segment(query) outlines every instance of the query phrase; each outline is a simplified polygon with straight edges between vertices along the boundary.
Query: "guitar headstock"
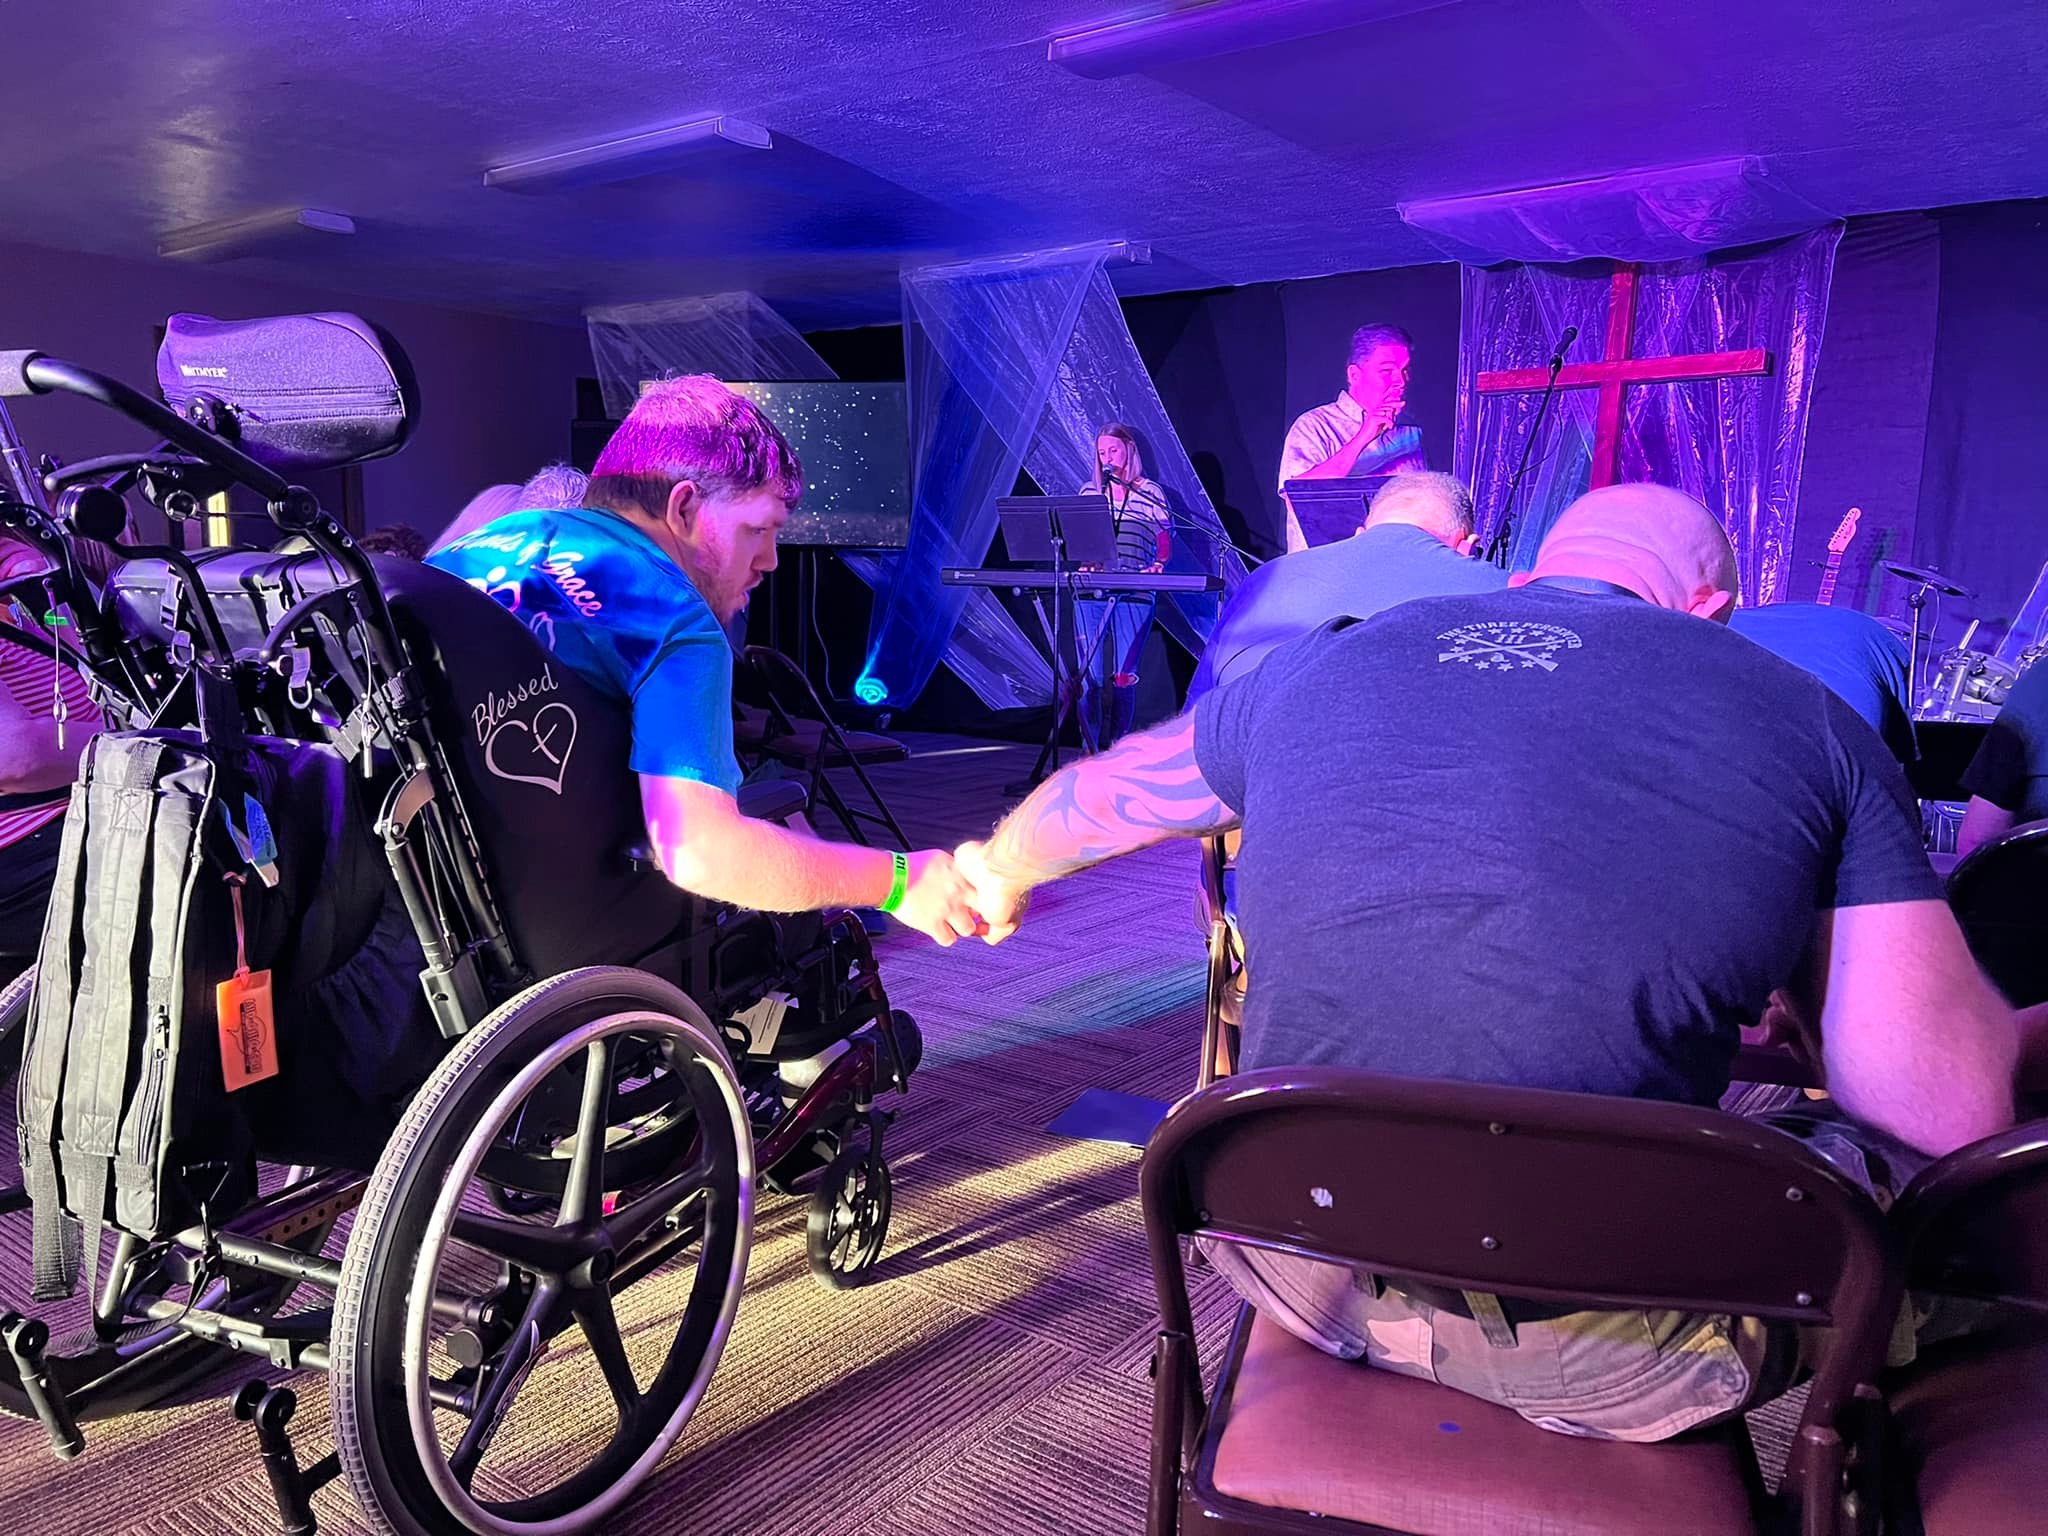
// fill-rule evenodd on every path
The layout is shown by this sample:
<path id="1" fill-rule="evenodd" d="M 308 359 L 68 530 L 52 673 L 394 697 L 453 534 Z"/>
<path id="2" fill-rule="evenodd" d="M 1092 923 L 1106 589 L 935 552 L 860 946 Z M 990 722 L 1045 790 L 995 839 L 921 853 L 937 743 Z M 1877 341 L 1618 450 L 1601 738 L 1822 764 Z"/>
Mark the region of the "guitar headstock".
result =
<path id="1" fill-rule="evenodd" d="M 1861 509 L 1857 507 L 1851 507 L 1828 541 L 1828 550 L 1830 554 L 1839 555 L 1845 552 L 1854 538 L 1858 522 L 1862 514 Z"/>

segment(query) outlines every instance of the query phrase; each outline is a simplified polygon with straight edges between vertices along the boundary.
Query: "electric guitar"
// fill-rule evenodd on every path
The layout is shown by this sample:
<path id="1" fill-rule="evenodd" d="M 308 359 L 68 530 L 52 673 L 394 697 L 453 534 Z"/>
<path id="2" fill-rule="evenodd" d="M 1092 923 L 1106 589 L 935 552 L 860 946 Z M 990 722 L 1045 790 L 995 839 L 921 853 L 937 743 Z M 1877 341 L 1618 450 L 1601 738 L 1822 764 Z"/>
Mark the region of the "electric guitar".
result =
<path id="1" fill-rule="evenodd" d="M 1819 605 L 1829 605 L 1834 595 L 1844 555 L 1854 538 L 1862 512 L 1860 508 L 1851 507 L 1828 542 L 1828 557 L 1815 601 Z"/>

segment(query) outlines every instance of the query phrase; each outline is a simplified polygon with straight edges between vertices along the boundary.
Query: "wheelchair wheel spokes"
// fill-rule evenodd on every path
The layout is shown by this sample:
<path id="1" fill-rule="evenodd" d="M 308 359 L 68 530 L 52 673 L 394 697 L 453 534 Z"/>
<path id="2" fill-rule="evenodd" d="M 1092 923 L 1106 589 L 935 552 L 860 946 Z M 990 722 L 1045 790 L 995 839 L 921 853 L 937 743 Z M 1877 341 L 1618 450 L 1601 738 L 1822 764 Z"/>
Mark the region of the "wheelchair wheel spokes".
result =
<path id="1" fill-rule="evenodd" d="M 892 1181 L 887 1164 L 881 1156 L 878 1136 L 872 1132 L 865 1143 L 851 1142 L 832 1160 L 812 1192 L 806 1227 L 807 1260 L 814 1278 L 829 1289 L 841 1289 L 863 1282 L 885 1246 L 892 1207 Z"/>
<path id="2" fill-rule="evenodd" d="M 602 1523 L 675 1440 L 715 1369 L 743 1279 L 751 1215 L 752 1149 L 740 1092 L 714 1031 L 681 995 L 633 972 L 580 972 L 533 990 L 468 1037 L 419 1097 L 375 1178 L 364 1216 L 383 1231 L 352 1236 L 336 1318 L 334 1397 L 344 1465 L 363 1503 L 394 1531 L 503 1533 L 583 1530 Z M 508 1214 L 498 1180 L 535 1195 L 540 1208 Z M 667 1079 L 647 1093 L 650 1060 Z"/>

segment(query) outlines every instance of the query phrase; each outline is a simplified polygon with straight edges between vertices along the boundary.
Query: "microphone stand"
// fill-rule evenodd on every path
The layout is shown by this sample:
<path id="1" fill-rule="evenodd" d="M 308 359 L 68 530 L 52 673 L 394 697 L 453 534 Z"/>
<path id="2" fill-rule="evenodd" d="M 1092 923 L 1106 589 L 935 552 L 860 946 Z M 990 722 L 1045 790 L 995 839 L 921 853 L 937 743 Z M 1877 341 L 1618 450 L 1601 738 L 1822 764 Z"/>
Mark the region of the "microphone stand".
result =
<path id="1" fill-rule="evenodd" d="M 1545 420 L 1564 362 L 1564 348 L 1560 347 L 1549 360 L 1547 381 L 1540 399 L 1534 422 L 1525 436 L 1519 461 L 1506 493 L 1500 521 L 1483 557 L 1504 571 L 1507 567 L 1513 534 L 1513 515 L 1519 487 L 1528 468 L 1531 450 Z"/>
<path id="2" fill-rule="evenodd" d="M 1086 685 L 1079 675 L 1079 667 L 1072 676 L 1063 676 L 1065 637 L 1079 624 L 1072 591 L 1068 583 L 1064 533 L 1059 517 L 1048 509 L 1049 536 L 1052 550 L 1053 592 L 1053 615 L 1050 630 L 1052 685 L 1052 720 L 1048 736 L 1029 774 L 1022 780 L 1003 786 L 1005 795 L 1026 796 L 1060 767 L 1061 736 L 1070 710 L 1078 706 L 1078 688 Z"/>

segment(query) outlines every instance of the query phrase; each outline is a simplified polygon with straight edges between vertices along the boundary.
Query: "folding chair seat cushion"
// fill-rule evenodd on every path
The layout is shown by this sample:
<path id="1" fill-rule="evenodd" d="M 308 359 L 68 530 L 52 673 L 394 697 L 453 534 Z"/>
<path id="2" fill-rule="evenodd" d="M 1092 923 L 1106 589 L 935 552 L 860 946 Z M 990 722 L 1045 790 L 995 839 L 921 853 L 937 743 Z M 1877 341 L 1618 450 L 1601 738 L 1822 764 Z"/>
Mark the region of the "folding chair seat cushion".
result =
<path id="1" fill-rule="evenodd" d="M 1299 1511 L 1418 1536 L 1638 1536 L 1653 1529 L 1665 1536 L 1755 1536 L 1736 1428 L 1647 1445 L 1567 1437 L 1534 1427 L 1509 1410 L 1444 1387 L 1327 1356 L 1261 1317 L 1253 1321 L 1209 1478 L 1216 1492 L 1246 1503 Z"/>
<path id="2" fill-rule="evenodd" d="M 1903 1461 L 1916 1476 L 1924 1536 L 2016 1536 L 2048 1529 L 2048 1323 L 1959 1338 L 1933 1348 L 1891 1384 L 1888 1396 Z"/>

